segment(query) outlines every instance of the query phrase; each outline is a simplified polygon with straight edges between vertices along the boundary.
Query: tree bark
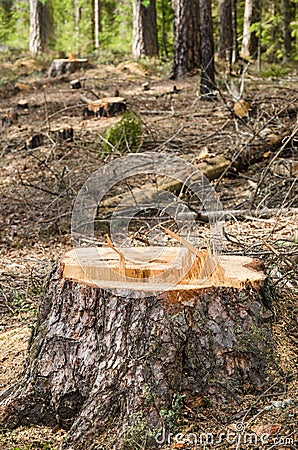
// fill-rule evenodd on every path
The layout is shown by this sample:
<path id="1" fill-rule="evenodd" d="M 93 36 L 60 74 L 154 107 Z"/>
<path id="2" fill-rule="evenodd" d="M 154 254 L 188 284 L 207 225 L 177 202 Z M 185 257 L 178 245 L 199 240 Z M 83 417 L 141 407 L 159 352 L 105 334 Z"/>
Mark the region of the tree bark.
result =
<path id="1" fill-rule="evenodd" d="M 102 32 L 101 19 L 101 0 L 92 0 L 92 35 L 93 45 L 95 49 L 99 49 L 99 37 L 101 30 Z"/>
<path id="2" fill-rule="evenodd" d="M 282 5 L 283 27 L 283 39 L 284 55 L 284 59 L 287 60 L 291 53 L 292 46 L 292 42 L 290 25 L 292 13 L 292 8 L 291 1 L 289 0 L 282 0 Z"/>
<path id="3" fill-rule="evenodd" d="M 45 3 L 40 2 L 40 0 L 30 0 L 30 23 L 29 46 L 29 50 L 32 56 L 34 57 L 43 52 L 45 49 L 50 28 L 52 21 L 50 11 L 50 7 Z"/>
<path id="4" fill-rule="evenodd" d="M 75 27 L 74 32 L 75 30 L 74 37 L 74 42 L 75 46 L 71 48 L 77 54 L 79 53 L 80 41 L 80 27 L 81 15 L 81 11 L 80 0 L 75 0 L 73 1 L 74 15 L 74 23 Z"/>
<path id="5" fill-rule="evenodd" d="M 243 27 L 243 36 L 241 53 L 244 58 L 250 58 L 248 57 L 256 58 L 258 54 L 258 38 L 255 32 L 251 32 L 250 28 L 253 23 L 261 22 L 261 0 L 245 0 L 244 22 Z"/>
<path id="6" fill-rule="evenodd" d="M 225 59 L 228 63 L 229 67 L 231 67 L 232 60 L 233 46 L 233 32 L 232 9 L 232 0 L 218 0 L 218 34 L 218 55 L 220 59 Z"/>
<path id="7" fill-rule="evenodd" d="M 162 47 L 165 57 L 168 58 L 168 50 L 167 41 L 166 22 L 166 11 L 165 0 L 161 0 L 161 25 L 162 43 Z"/>
<path id="8" fill-rule="evenodd" d="M 215 76 L 214 53 L 213 27 L 211 5 L 211 0 L 199 0 L 200 12 L 200 29 L 201 63 L 201 71 L 200 92 L 202 96 L 207 96 L 211 97 L 214 95 L 215 85 Z"/>
<path id="9" fill-rule="evenodd" d="M 28 360 L 23 380 L 0 395 L 0 424 L 10 429 L 22 425 L 43 424 L 71 429 L 62 447 L 66 450 L 95 449 L 103 435 L 109 440 L 109 448 L 132 449 L 147 442 L 149 434 L 155 436 L 160 428 L 169 429 L 169 413 L 175 400 L 201 395 L 210 399 L 211 403 L 222 401 L 232 403 L 248 391 L 264 389 L 267 382 L 267 371 L 274 364 L 273 345 L 270 322 L 273 316 L 271 309 L 272 291 L 262 272 L 257 271 L 258 264 L 247 257 L 234 257 L 233 264 L 227 256 L 220 261 L 225 272 L 225 285 L 208 283 L 201 287 L 186 279 L 168 291 L 161 291 L 158 286 L 153 289 L 140 281 L 139 285 L 107 280 L 108 291 L 102 288 L 88 276 L 97 277 L 102 268 L 87 258 L 89 249 L 77 249 L 78 253 L 68 252 L 50 277 L 45 296 L 40 306 L 35 329 L 32 335 Z M 112 261 L 111 249 L 104 248 L 107 260 Z M 76 260 L 78 255 L 86 257 L 82 266 Z M 132 270 L 131 266 L 126 265 L 126 270 Z"/>
<path id="10" fill-rule="evenodd" d="M 239 58 L 238 42 L 238 38 L 237 19 L 237 0 L 232 0 L 232 19 L 233 39 L 233 45 L 232 58 L 232 62 L 233 64 L 237 62 Z"/>
<path id="11" fill-rule="evenodd" d="M 156 4 L 155 0 L 148 0 L 148 6 L 143 4 L 143 0 L 134 0 L 133 9 L 133 36 L 132 49 L 133 57 L 137 60 L 144 56 L 157 56 L 158 54 L 157 22 L 156 15 Z"/>
<path id="12" fill-rule="evenodd" d="M 173 74 L 172 78 L 178 78 L 183 76 L 200 67 L 200 43 L 199 28 L 200 24 L 199 19 L 199 4 L 197 0 L 173 0 L 174 12 L 174 57 Z"/>

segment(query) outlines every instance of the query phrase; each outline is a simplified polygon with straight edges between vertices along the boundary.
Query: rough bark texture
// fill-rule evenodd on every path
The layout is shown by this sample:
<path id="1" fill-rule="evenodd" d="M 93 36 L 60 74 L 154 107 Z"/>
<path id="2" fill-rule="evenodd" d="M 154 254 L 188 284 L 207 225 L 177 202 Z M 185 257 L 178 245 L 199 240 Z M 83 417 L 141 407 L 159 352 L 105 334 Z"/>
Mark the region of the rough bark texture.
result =
<path id="1" fill-rule="evenodd" d="M 23 380 L 0 395 L 0 425 L 8 427 L 33 424 L 58 425 L 70 429 L 69 436 L 61 448 L 69 450 L 95 449 L 100 436 L 109 429 L 117 444 L 115 448 L 136 448 L 135 439 L 139 438 L 143 445 L 150 430 L 155 435 L 158 429 L 170 425 L 167 421 L 174 399 L 199 395 L 210 396 L 211 401 L 222 401 L 233 402 L 245 392 L 264 388 L 267 368 L 273 363 L 272 338 L 270 324 L 273 315 L 271 311 L 271 290 L 264 285 L 252 287 L 249 283 L 242 289 L 223 287 L 169 291 L 146 296 L 139 292 L 128 289 L 120 294 L 115 290 L 107 291 L 63 278 L 60 266 L 51 276 L 46 295 L 41 304 L 35 329 L 31 340 L 29 357 Z M 134 432 L 133 444 L 128 444 L 129 438 Z"/>
<path id="2" fill-rule="evenodd" d="M 232 4 L 232 15 L 233 43 L 232 59 L 232 63 L 235 63 L 239 58 L 238 41 L 237 22 L 237 0 L 231 0 Z"/>
<path id="3" fill-rule="evenodd" d="M 133 9 L 133 34 L 132 51 L 134 59 L 138 60 L 140 58 L 144 56 L 154 56 L 158 55 L 157 23 L 156 14 L 156 5 L 155 0 L 150 0 L 149 6 L 144 6 L 141 0 L 134 0 Z"/>
<path id="4" fill-rule="evenodd" d="M 200 59 L 199 28 L 200 24 L 199 19 L 199 4 L 197 0 L 173 0 L 174 10 L 174 55 L 173 78 L 180 77 L 200 67 Z"/>
<path id="5" fill-rule="evenodd" d="M 99 48 L 99 39 L 100 33 L 102 30 L 101 18 L 102 14 L 102 7 L 101 0 L 92 0 L 92 39 L 94 48 L 97 49 Z"/>
<path id="6" fill-rule="evenodd" d="M 255 32 L 251 32 L 250 29 L 251 25 L 254 23 L 260 22 L 261 18 L 261 0 L 245 0 L 244 22 L 243 27 L 243 34 L 242 47 L 241 52 L 243 57 L 246 58 L 250 57 L 256 58 L 258 53 L 258 38 Z"/>
<path id="7" fill-rule="evenodd" d="M 233 42 L 233 33 L 232 10 L 232 0 L 219 0 L 218 5 L 219 18 L 218 23 L 218 30 L 219 34 L 218 39 L 218 54 L 219 58 L 224 59 L 231 65 L 232 60 Z"/>
<path id="8" fill-rule="evenodd" d="M 282 4 L 283 26 L 283 34 L 284 54 L 284 58 L 285 60 L 290 56 L 292 43 L 290 24 L 291 20 L 292 12 L 293 7 L 292 9 L 291 1 L 289 0 L 282 0 Z"/>
<path id="9" fill-rule="evenodd" d="M 212 19 L 211 0 L 199 0 L 200 12 L 200 32 L 201 54 L 201 71 L 200 91 L 201 95 L 206 96 L 212 96 L 214 92 L 215 88 L 215 77 L 214 54 L 213 26 Z"/>
<path id="10" fill-rule="evenodd" d="M 50 10 L 47 4 L 43 3 L 38 0 L 30 0 L 30 23 L 29 46 L 29 50 L 33 57 L 44 51 L 47 39 L 49 32 L 51 21 L 49 10 Z"/>

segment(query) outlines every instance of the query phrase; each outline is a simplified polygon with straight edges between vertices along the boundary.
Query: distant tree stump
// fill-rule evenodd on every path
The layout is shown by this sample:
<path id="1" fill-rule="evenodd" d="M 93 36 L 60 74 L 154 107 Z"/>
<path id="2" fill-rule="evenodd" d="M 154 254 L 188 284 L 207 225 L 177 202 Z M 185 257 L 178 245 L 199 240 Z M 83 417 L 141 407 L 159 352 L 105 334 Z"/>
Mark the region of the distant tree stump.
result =
<path id="1" fill-rule="evenodd" d="M 88 59 L 77 59 L 73 60 L 67 59 L 54 59 L 52 62 L 48 72 L 49 77 L 54 77 L 62 75 L 68 73 L 72 73 L 79 70 L 83 68 L 87 69 L 89 66 Z"/>
<path id="2" fill-rule="evenodd" d="M 74 131 L 72 127 L 68 126 L 63 127 L 65 128 L 52 128 L 49 132 L 50 137 L 56 142 L 60 143 L 65 141 L 72 142 L 73 140 L 74 135 Z"/>
<path id="3" fill-rule="evenodd" d="M 126 111 L 127 107 L 125 98 L 119 97 L 106 97 L 108 98 L 103 98 L 99 100 L 93 101 L 89 101 L 86 107 L 84 107 L 83 114 L 86 117 L 109 117 L 124 113 Z"/>
<path id="4" fill-rule="evenodd" d="M 271 292 L 264 275 L 254 260 L 247 257 L 222 257 L 212 276 L 201 285 L 196 284 L 196 273 L 208 256 L 200 254 L 191 269 L 180 283 L 167 291 L 162 291 L 162 284 L 146 283 L 146 277 L 159 274 L 177 257 L 177 248 L 171 247 L 155 260 L 142 265 L 125 261 L 111 248 L 98 248 L 101 259 L 95 260 L 91 249 L 78 249 L 65 254 L 50 278 L 46 294 L 40 306 L 36 326 L 31 340 L 28 360 L 23 380 L 0 395 L 0 425 L 12 428 L 20 425 L 41 424 L 70 428 L 69 436 L 61 448 L 69 450 L 96 449 L 97 439 L 111 427 L 111 434 L 117 441 L 117 448 L 137 448 L 124 443 L 126 434 L 135 427 L 156 434 L 158 429 L 169 426 L 164 411 L 170 411 L 176 397 L 190 399 L 199 395 L 218 401 L 232 402 L 243 394 L 264 388 L 267 370 L 274 363 L 273 340 L 271 332 Z M 122 281 L 122 276 L 138 278 L 139 282 Z M 180 271 L 179 265 L 172 270 Z M 137 250 L 142 254 L 144 247 Z M 139 438 L 145 440 L 141 432 Z"/>

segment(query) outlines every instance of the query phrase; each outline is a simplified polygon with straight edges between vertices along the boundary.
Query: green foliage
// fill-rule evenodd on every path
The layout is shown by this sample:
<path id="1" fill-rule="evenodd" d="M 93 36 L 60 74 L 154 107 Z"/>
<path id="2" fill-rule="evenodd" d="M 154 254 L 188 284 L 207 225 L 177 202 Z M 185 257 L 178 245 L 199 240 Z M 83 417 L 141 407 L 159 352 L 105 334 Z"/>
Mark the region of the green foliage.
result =
<path id="1" fill-rule="evenodd" d="M 117 123 L 108 128 L 106 132 L 103 144 L 103 151 L 109 152 L 113 150 L 117 151 L 121 153 L 126 152 L 135 152 L 140 148 L 142 135 L 142 124 L 141 120 L 137 118 L 134 114 L 130 113 L 125 113 L 121 120 Z"/>
<path id="2" fill-rule="evenodd" d="M 291 34 L 292 38 L 296 38 L 297 40 L 298 36 L 298 21 L 293 21 L 290 23 L 291 31 L 292 29 Z"/>
<path id="3" fill-rule="evenodd" d="M 298 41 L 298 20 L 297 21 L 293 21 L 290 23 L 291 33 L 291 37 L 294 39 L 292 40 L 296 40 L 297 43 Z M 298 61 L 298 52 L 296 51 L 294 54 L 293 59 L 296 61 Z M 297 50 L 297 45 L 296 44 L 296 48 Z"/>
<path id="4" fill-rule="evenodd" d="M 71 51 L 80 56 L 92 53 L 94 49 L 93 24 L 93 1 L 79 0 L 76 7 L 74 0 L 38 0 L 42 3 L 46 3 L 53 14 L 53 24 L 50 37 L 49 48 L 55 51 L 64 52 L 68 55 Z M 131 52 L 133 16 L 133 2 L 128 0 L 101 0 L 101 30 L 99 34 L 99 48 L 96 55 L 99 61 L 103 58 L 108 57 L 108 63 L 114 63 L 114 55 L 126 55 Z M 0 50 L 7 49 L 28 49 L 29 23 L 29 1 L 23 0 L 0 0 Z M 261 28 L 261 44 L 262 54 L 269 63 L 277 63 L 284 58 L 283 33 L 283 20 L 281 2 L 263 0 L 262 24 L 256 23 L 252 25 L 251 30 L 259 34 Z M 173 52 L 173 15 L 172 0 L 156 0 L 157 19 L 160 56 L 167 59 Z M 297 60 L 298 32 L 297 12 L 295 17 L 295 4 L 298 5 L 298 0 L 291 0 L 291 19 L 290 28 L 293 41 L 292 57 Z M 240 48 L 243 29 L 244 1 L 237 3 L 237 14 L 238 42 Z M 212 2 L 212 12 L 214 24 L 218 22 L 218 2 Z M 147 8 L 150 4 L 150 0 L 142 0 L 142 4 Z M 214 26 L 214 36 L 216 41 L 218 36 L 217 26 Z"/>
<path id="5" fill-rule="evenodd" d="M 80 0 L 77 6 L 79 9 L 79 22 L 76 24 L 76 12 L 69 0 L 52 0 L 52 5 L 54 24 L 55 24 L 53 37 L 51 43 L 51 48 L 60 51 L 65 51 L 67 55 L 72 51 L 77 55 L 88 53 L 92 50 L 92 24 L 91 19 L 92 15 L 91 2 Z"/>
<path id="6" fill-rule="evenodd" d="M 277 63 L 282 60 L 283 60 L 286 55 L 284 54 L 283 31 L 284 24 L 281 3 L 282 2 L 276 2 L 268 4 L 264 3 L 263 6 L 262 23 L 257 22 L 251 25 L 250 30 L 259 36 L 261 31 L 261 42 L 262 54 L 268 62 Z M 291 35 L 293 39 L 292 46 L 292 55 L 295 60 L 297 53 L 298 23 L 295 19 L 294 21 L 295 16 L 294 9 L 291 7 L 292 22 L 291 20 L 290 27 Z M 295 3 L 298 3 L 298 0 L 295 0 Z M 297 13 L 295 18 L 297 19 Z"/>
<path id="7" fill-rule="evenodd" d="M 122 450 L 134 448 L 137 449 L 145 448 L 144 444 L 145 444 L 150 432 L 148 425 L 148 419 L 144 418 L 142 413 L 140 412 L 134 414 L 131 425 L 125 427 L 125 429 L 120 439 L 120 442 L 117 442 L 117 448 Z"/>
<path id="8" fill-rule="evenodd" d="M 176 394 L 173 399 L 172 405 L 171 409 L 167 410 L 162 410 L 161 409 L 160 414 L 162 418 L 166 424 L 168 426 L 169 430 L 174 431 L 176 427 L 177 423 L 177 421 L 181 415 L 182 411 L 182 405 L 183 397 L 185 397 L 181 394 Z"/>
<path id="9" fill-rule="evenodd" d="M 158 43 L 159 47 L 160 55 L 164 57 L 167 57 L 173 53 L 173 38 L 174 40 L 173 31 L 173 21 L 174 15 L 171 0 L 156 0 L 157 15 L 158 37 Z"/>
<path id="10" fill-rule="evenodd" d="M 28 47 L 29 21 L 29 2 L 25 2 L 20 0 L 15 0 L 17 1 L 11 2 L 7 1 L 0 3 L 0 44 L 4 44 L 7 48 L 11 47 L 13 48 L 24 49 Z"/>
<path id="11" fill-rule="evenodd" d="M 261 42 L 263 53 L 267 56 L 269 61 L 276 61 L 283 58 L 283 49 L 282 26 L 282 18 L 281 14 L 277 14 L 277 15 L 269 17 L 267 20 L 260 24 L 259 22 L 253 23 L 250 28 L 251 32 L 255 32 L 256 36 L 260 37 L 259 36 L 261 31 Z"/>
<path id="12" fill-rule="evenodd" d="M 132 2 L 128 2 L 124 0 L 117 1 L 115 0 L 106 0 L 102 6 L 102 18 L 101 22 L 102 26 L 102 30 L 100 34 L 100 47 L 106 48 L 107 47 L 113 51 L 123 52 L 124 50 L 130 52 L 132 36 Z"/>
<path id="13" fill-rule="evenodd" d="M 273 77 L 277 78 L 282 77 L 287 75 L 291 72 L 291 68 L 283 66 L 282 66 L 279 64 L 273 64 L 266 70 L 264 70 L 259 74 L 263 77 Z"/>

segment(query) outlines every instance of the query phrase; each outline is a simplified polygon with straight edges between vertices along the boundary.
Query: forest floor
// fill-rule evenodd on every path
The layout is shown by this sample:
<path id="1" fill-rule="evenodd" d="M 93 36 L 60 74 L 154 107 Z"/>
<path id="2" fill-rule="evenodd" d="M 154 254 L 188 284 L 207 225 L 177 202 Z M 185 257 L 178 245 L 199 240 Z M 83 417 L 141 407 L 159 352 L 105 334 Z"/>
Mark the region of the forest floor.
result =
<path id="1" fill-rule="evenodd" d="M 219 405 L 215 408 L 202 396 L 189 405 L 180 405 L 176 418 L 183 433 L 211 433 L 218 438 L 221 433 L 232 434 L 230 440 L 214 443 L 214 447 L 231 448 L 294 448 L 298 439 L 297 381 L 298 305 L 298 152 L 297 119 L 298 106 L 297 73 L 291 72 L 285 77 L 259 78 L 253 67 L 243 76 L 217 78 L 221 94 L 209 101 L 198 98 L 198 74 L 176 81 L 168 80 L 164 68 L 157 63 L 139 64 L 127 61 L 117 65 L 97 65 L 87 70 L 55 78 L 47 78 L 45 65 L 26 58 L 3 64 L 0 73 L 0 128 L 0 195 L 1 205 L 0 230 L 0 389 L 4 389 L 20 377 L 24 364 L 30 332 L 34 325 L 38 303 L 42 297 L 44 280 L 58 256 L 71 248 L 70 223 L 73 203 L 79 190 L 87 178 L 99 167 L 126 154 L 128 150 L 103 151 L 102 144 L 106 128 L 120 120 L 120 116 L 105 118 L 83 118 L 84 102 L 81 95 L 90 98 L 114 96 L 116 91 L 127 100 L 128 109 L 141 119 L 143 126 L 143 138 L 138 152 L 152 151 L 180 157 L 196 166 L 202 162 L 211 163 L 220 154 L 232 162 L 227 171 L 211 182 L 225 210 L 231 212 L 224 217 L 225 253 L 249 255 L 261 259 L 276 288 L 275 320 L 273 326 L 279 365 L 272 384 L 266 391 L 243 396 L 237 406 Z M 1 450 L 57 449 L 65 431 L 35 427 L 0 432 L 0 446 Z M 232 439 L 240 422 L 258 439 L 266 432 L 269 437 L 268 443 L 246 444 Z M 247 116 L 239 118 L 234 109 L 237 95 L 241 92 L 241 81 L 245 84 L 242 94 L 250 109 Z M 113 191 L 110 195 L 142 186 L 143 180 L 135 177 Z M 53 136 L 52 129 L 73 128 L 73 139 L 61 141 Z M 138 244 L 151 236 L 145 227 L 132 233 L 130 245 Z M 97 238 L 103 241 L 110 215 L 103 209 Z M 168 448 L 204 448 L 204 442 L 192 447 L 186 443 L 172 443 Z M 81 79 L 82 89 L 70 89 L 69 81 L 77 78 Z M 203 236 L 208 235 L 208 225 L 197 219 Z M 193 209 L 201 208 L 190 196 L 186 196 Z"/>

